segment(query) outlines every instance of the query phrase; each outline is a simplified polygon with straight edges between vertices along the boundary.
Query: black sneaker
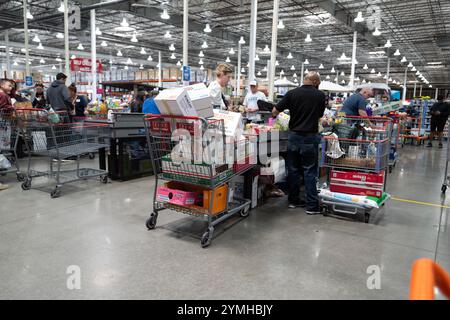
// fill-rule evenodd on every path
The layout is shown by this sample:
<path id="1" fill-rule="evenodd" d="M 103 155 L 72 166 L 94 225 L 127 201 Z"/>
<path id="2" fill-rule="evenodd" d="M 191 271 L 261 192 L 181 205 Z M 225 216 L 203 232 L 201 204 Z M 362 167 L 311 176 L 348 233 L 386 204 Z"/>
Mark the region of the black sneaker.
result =
<path id="1" fill-rule="evenodd" d="M 315 215 L 323 213 L 319 210 L 321 209 L 312 209 L 314 210 L 307 209 L 306 212 L 306 214 L 311 215 Z"/>
<path id="2" fill-rule="evenodd" d="M 431 148 L 432 147 L 432 143 L 428 143 L 426 147 Z"/>
<path id="3" fill-rule="evenodd" d="M 300 202 L 299 204 L 289 203 L 288 208 L 291 209 L 300 208 L 298 207 L 302 208 L 306 206 L 306 203 L 304 202 Z"/>

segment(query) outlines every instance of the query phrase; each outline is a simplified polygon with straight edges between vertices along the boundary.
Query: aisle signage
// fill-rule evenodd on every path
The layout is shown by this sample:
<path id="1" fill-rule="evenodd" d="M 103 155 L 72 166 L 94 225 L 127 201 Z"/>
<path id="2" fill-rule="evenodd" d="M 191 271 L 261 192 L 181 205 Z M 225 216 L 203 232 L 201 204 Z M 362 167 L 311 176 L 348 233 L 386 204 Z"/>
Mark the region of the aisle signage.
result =
<path id="1" fill-rule="evenodd" d="M 25 79 L 25 85 L 27 86 L 31 86 L 33 85 L 32 76 L 26 76 Z"/>
<path id="2" fill-rule="evenodd" d="M 70 60 L 70 70 L 73 71 L 87 72 L 91 72 L 91 59 L 89 58 L 76 58 Z M 103 69 L 101 61 L 97 59 L 97 73 L 102 73 Z"/>
<path id="3" fill-rule="evenodd" d="M 191 81 L 191 70 L 189 66 L 183 66 L 183 81 Z"/>

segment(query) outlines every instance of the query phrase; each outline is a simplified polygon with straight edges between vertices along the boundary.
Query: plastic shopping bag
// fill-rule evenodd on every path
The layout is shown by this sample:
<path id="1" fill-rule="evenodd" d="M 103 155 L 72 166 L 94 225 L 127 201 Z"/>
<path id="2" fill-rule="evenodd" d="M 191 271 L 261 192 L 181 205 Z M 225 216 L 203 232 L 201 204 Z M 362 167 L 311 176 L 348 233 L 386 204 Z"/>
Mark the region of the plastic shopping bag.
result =
<path id="1" fill-rule="evenodd" d="M 9 160 L 2 154 L 0 154 L 0 170 L 6 170 L 11 168 L 11 164 Z"/>
<path id="2" fill-rule="evenodd" d="M 50 109 L 48 111 L 48 119 L 50 123 L 54 123 L 55 124 L 60 122 L 60 120 L 59 115 L 53 110 L 54 109 L 50 107 Z"/>
<path id="3" fill-rule="evenodd" d="M 333 159 L 337 159 L 345 155 L 345 153 L 340 147 L 339 141 L 337 135 L 333 133 L 329 136 L 328 143 L 326 154 L 329 157 Z"/>
<path id="4" fill-rule="evenodd" d="M 11 149 L 11 127 L 7 126 L 0 126 L 0 150 L 7 150 Z"/>

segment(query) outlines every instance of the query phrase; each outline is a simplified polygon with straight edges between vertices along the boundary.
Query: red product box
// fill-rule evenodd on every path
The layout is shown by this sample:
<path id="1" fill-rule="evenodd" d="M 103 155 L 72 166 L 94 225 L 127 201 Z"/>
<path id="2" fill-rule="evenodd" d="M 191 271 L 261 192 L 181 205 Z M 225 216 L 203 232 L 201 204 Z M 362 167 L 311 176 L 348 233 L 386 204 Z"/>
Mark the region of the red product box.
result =
<path id="1" fill-rule="evenodd" d="M 384 190 L 385 172 L 377 173 L 367 173 L 351 171 L 342 171 L 332 170 L 330 176 L 330 191 L 335 192 L 356 195 L 380 197 L 382 196 Z"/>
<path id="2" fill-rule="evenodd" d="M 189 192 L 181 190 L 173 189 L 165 187 L 158 187 L 157 192 L 157 196 L 156 198 L 158 202 L 168 202 L 174 204 L 180 205 L 182 206 L 193 205 L 198 202 L 201 197 L 200 193 L 194 192 Z"/>

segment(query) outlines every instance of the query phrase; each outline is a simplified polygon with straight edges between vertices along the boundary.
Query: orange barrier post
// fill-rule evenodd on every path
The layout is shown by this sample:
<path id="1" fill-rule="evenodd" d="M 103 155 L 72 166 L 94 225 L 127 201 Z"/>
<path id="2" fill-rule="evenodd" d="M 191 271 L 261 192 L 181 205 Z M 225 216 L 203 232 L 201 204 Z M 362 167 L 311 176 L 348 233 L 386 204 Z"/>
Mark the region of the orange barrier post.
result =
<path id="1" fill-rule="evenodd" d="M 435 288 L 437 288 L 441 291 L 443 295 L 450 299 L 450 277 L 443 268 L 436 264 L 433 260 L 424 258 L 416 261 L 413 266 L 411 279 L 410 292 L 410 300 L 433 300 L 435 297 Z"/>

